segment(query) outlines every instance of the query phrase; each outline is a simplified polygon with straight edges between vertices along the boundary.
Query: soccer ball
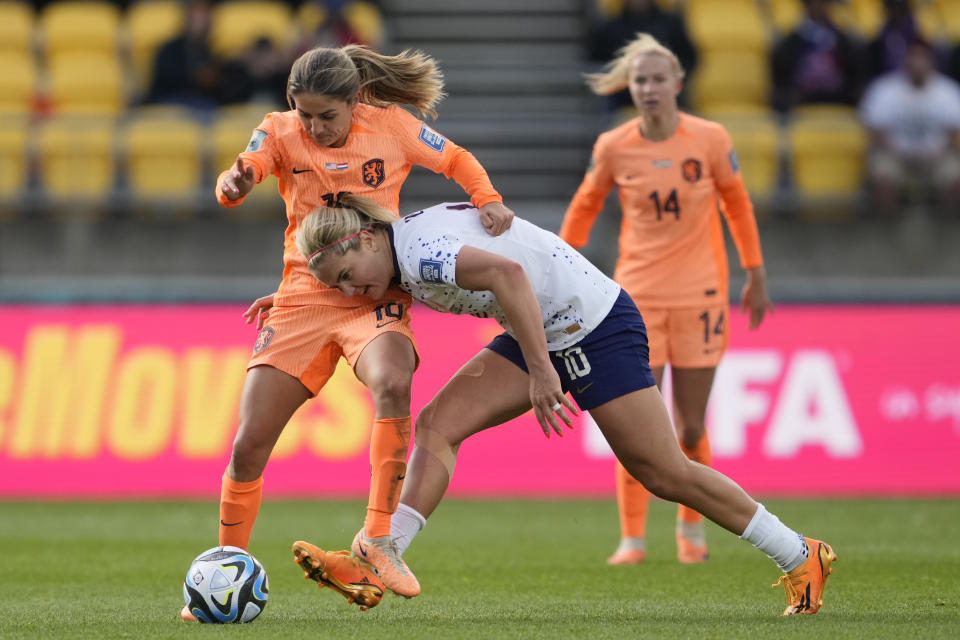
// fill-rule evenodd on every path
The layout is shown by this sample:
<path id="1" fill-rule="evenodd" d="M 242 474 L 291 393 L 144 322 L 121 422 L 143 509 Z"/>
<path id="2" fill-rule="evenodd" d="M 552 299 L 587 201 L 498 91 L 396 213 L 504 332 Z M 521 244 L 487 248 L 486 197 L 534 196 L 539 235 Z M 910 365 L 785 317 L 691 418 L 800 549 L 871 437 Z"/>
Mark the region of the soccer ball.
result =
<path id="1" fill-rule="evenodd" d="M 268 579 L 263 566 L 249 552 L 234 546 L 220 546 L 206 550 L 194 559 L 186 575 L 183 587 L 183 593 L 186 606 L 199 622 L 216 624 L 249 622 L 255 619 L 265 607 L 268 597 Z"/>

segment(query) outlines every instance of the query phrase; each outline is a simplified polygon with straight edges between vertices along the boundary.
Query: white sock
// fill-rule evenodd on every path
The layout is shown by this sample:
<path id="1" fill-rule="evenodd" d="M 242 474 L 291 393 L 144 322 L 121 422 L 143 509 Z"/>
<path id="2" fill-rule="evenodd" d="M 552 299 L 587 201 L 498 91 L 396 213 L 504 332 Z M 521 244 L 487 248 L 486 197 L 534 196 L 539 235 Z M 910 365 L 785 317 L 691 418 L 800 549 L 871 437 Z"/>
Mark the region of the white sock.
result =
<path id="1" fill-rule="evenodd" d="M 417 534 L 426 524 L 426 518 L 414 509 L 400 502 L 396 511 L 391 518 L 391 526 L 390 537 L 397 544 L 398 552 L 402 555 L 410 545 Z"/>
<path id="2" fill-rule="evenodd" d="M 758 504 L 758 509 L 744 531 L 740 538 L 746 540 L 765 553 L 778 564 L 783 571 L 788 572 L 799 566 L 808 558 L 808 548 L 802 535 L 785 526 L 776 516 L 766 511 L 762 504 Z"/>
<path id="3" fill-rule="evenodd" d="M 623 552 L 636 550 L 639 551 L 645 551 L 645 538 L 641 537 L 629 537 L 621 539 L 616 552 Z"/>

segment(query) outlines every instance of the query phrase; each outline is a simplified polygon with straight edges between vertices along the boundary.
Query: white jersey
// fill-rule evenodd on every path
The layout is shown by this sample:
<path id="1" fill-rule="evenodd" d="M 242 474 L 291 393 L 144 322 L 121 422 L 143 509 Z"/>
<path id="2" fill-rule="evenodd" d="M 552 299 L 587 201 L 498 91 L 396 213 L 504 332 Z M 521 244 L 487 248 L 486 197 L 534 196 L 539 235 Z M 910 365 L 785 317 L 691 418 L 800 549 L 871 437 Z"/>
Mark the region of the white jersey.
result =
<path id="1" fill-rule="evenodd" d="M 462 289 L 456 283 L 456 262 L 461 247 L 468 246 L 506 257 L 522 265 L 540 305 L 548 350 L 557 351 L 579 342 L 607 316 L 620 292 L 620 287 L 559 237 L 520 218 L 514 218 L 511 228 L 499 236 L 489 236 L 480 222 L 478 212 L 470 203 L 444 203 L 406 216 L 391 224 L 390 235 L 397 274 L 401 288 L 426 305 L 438 311 L 493 318 L 512 336 L 516 337 L 501 307 L 491 292 Z"/>

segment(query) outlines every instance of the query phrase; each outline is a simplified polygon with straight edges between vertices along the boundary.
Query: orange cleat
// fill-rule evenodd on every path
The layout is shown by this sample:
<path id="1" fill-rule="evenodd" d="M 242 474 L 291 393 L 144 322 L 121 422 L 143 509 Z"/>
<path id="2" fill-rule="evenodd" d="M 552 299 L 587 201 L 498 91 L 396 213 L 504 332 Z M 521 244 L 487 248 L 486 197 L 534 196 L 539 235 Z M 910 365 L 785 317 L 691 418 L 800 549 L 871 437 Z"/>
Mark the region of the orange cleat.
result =
<path id="1" fill-rule="evenodd" d="M 697 545 L 692 541 L 684 536 L 679 531 L 676 533 L 677 551 L 677 558 L 680 563 L 685 564 L 693 564 L 704 563 L 709 559 L 708 550 L 706 545 Z"/>
<path id="2" fill-rule="evenodd" d="M 182 609 L 180 613 L 180 617 L 182 621 L 187 622 L 197 622 L 196 617 L 190 612 L 189 608 L 185 605 Z"/>
<path id="3" fill-rule="evenodd" d="M 645 550 L 636 549 L 618 550 L 606 560 L 607 564 L 612 566 L 629 565 L 642 564 L 645 560 Z"/>
<path id="4" fill-rule="evenodd" d="M 377 605 L 381 600 L 384 593 L 384 585 L 372 568 L 365 566 L 346 551 L 327 552 L 316 546 L 303 541 L 297 541 L 292 546 L 295 561 L 304 571 L 306 579 L 315 580 L 320 588 L 329 587 L 342 595 L 352 604 L 357 604 L 361 610 L 366 610 Z"/>
<path id="5" fill-rule="evenodd" d="M 371 565 L 376 571 L 385 586 L 399 595 L 410 598 L 418 595 L 421 590 L 418 580 L 400 556 L 396 544 L 388 535 L 376 538 L 368 538 L 363 527 L 356 535 L 353 541 L 351 549 L 353 557 L 357 558 Z"/>
<path id="6" fill-rule="evenodd" d="M 808 549 L 808 558 L 800 566 L 781 576 L 777 583 L 771 586 L 775 588 L 783 583 L 789 604 L 782 615 L 814 614 L 823 606 L 822 595 L 827 577 L 833 572 L 831 564 L 837 560 L 837 556 L 829 545 L 824 542 L 810 538 L 804 538 Z"/>

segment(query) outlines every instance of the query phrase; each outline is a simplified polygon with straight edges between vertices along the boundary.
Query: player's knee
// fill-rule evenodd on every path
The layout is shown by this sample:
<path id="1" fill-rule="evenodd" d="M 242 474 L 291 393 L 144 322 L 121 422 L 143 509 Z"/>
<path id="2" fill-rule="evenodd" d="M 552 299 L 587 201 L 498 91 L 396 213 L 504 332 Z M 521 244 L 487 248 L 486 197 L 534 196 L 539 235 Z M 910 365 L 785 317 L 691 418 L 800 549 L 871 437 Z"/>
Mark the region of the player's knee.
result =
<path id="1" fill-rule="evenodd" d="M 386 370 L 378 372 L 367 381 L 367 385 L 373 397 L 375 404 L 409 404 L 410 400 L 412 377 L 410 372 L 394 370 Z"/>
<path id="2" fill-rule="evenodd" d="M 230 460 L 231 477 L 239 481 L 257 478 L 262 474 L 270 453 L 270 448 L 262 446 L 249 438 L 245 438 L 238 435 L 234 442 Z"/>

